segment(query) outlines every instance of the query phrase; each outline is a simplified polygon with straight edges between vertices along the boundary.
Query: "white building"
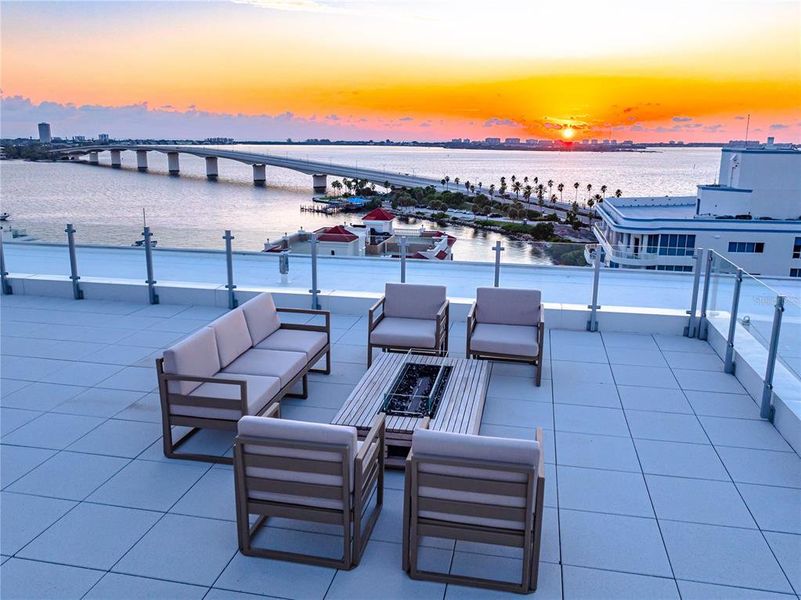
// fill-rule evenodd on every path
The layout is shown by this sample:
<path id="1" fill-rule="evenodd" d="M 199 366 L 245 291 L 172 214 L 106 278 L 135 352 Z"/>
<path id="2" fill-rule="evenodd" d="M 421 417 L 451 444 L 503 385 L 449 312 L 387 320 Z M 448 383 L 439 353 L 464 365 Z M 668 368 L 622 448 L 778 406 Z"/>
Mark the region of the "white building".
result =
<path id="1" fill-rule="evenodd" d="M 38 129 L 39 139 L 40 143 L 45 144 L 50 144 L 52 140 L 51 131 L 51 127 L 49 123 L 43 122 L 38 124 Z"/>
<path id="2" fill-rule="evenodd" d="M 98 140 L 100 144 L 105 144 L 109 143 L 109 134 L 105 133 L 100 133 L 98 136 Z"/>
<path id="3" fill-rule="evenodd" d="M 674 271 L 690 271 L 694 266 L 694 248 L 713 249 L 752 274 L 801 277 L 801 150 L 777 148 L 770 137 L 768 143 L 757 148 L 722 148 L 719 183 L 699 186 L 696 196 L 669 198 L 611 198 L 596 206 L 601 220 L 594 232 L 603 249 L 603 261 L 609 266 L 630 267 Z"/>

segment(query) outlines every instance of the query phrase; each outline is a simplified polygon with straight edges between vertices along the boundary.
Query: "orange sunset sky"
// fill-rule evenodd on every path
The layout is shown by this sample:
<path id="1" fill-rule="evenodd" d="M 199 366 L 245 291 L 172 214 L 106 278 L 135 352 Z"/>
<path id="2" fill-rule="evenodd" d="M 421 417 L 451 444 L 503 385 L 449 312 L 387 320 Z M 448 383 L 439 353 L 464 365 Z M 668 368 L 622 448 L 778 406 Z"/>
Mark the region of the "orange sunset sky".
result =
<path id="1" fill-rule="evenodd" d="M 801 140 L 801 2 L 651 1 L 570 2 L 558 1 L 251 0 L 199 2 L 66 2 L 1 2 L 2 106 L 0 133 L 4 137 L 35 135 L 36 121 L 52 122 L 54 136 L 94 135 L 105 130 L 115 137 L 192 137 L 221 136 L 249 139 L 308 138 L 422 140 L 496 136 L 559 138 L 569 129 L 576 137 L 648 140 L 724 141 L 745 137 L 745 115 L 751 114 L 750 137 Z"/>

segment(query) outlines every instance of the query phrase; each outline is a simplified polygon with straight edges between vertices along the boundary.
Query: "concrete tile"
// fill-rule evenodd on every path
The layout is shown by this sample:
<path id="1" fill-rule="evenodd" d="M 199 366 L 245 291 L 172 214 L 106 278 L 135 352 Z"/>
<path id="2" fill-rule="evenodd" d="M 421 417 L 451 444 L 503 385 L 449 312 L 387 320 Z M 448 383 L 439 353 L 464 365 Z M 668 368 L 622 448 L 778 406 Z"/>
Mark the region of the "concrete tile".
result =
<path id="1" fill-rule="evenodd" d="M 692 408 L 687 401 L 683 392 L 678 389 L 657 388 L 641 386 L 630 386 L 618 385 L 617 387 L 624 409 L 629 409 L 670 413 L 693 414 Z"/>
<path id="2" fill-rule="evenodd" d="M 551 360 L 558 361 L 572 361 L 580 358 L 583 363 L 608 364 L 608 358 L 604 348 L 601 344 L 593 344 L 586 346 L 578 346 L 563 342 L 559 342 L 551 345 L 550 350 Z"/>
<path id="3" fill-rule="evenodd" d="M 726 418 L 705 416 L 699 418 L 700 421 L 713 444 L 717 445 L 792 452 L 792 449 L 771 423 L 765 421 L 731 418 Z"/>
<path id="4" fill-rule="evenodd" d="M 553 381 L 553 403 L 603 407 L 612 408 L 622 408 L 617 388 L 614 384 L 602 383 L 584 383 L 561 379 Z"/>
<path id="5" fill-rule="evenodd" d="M 513 362 L 509 361 L 490 361 L 492 364 L 491 376 L 506 376 L 525 377 L 529 378 L 534 377 L 536 373 L 536 369 L 533 365 Z M 550 378 L 550 360 L 545 358 L 543 368 L 543 379 Z"/>
<path id="6" fill-rule="evenodd" d="M 79 599 L 100 579 L 103 573 L 99 571 L 13 558 L 3 564 L 0 568 L 1 580 L 0 591 L 4 600 L 29 600 L 33 598 L 45 598 L 62 600 Z"/>
<path id="7" fill-rule="evenodd" d="M 154 423 L 161 423 L 161 408 L 160 399 L 158 393 L 150 393 L 143 396 L 138 400 L 114 415 L 116 419 L 138 421 Z"/>
<path id="8" fill-rule="evenodd" d="M 161 426 L 153 423 L 109 419 L 69 447 L 72 451 L 130 458 L 135 458 L 162 436 Z"/>
<path id="9" fill-rule="evenodd" d="M 673 352 L 667 351 L 663 353 L 669 367 L 676 369 L 681 369 L 723 372 L 724 362 L 714 354 L 704 354 L 681 352 Z"/>
<path id="10" fill-rule="evenodd" d="M 553 405 L 549 403 L 529 400 L 518 400 L 507 398 L 486 398 L 482 419 L 482 423 L 512 426 L 518 426 L 522 423 L 527 423 L 533 426 L 553 427 Z"/>
<path id="11" fill-rule="evenodd" d="M 662 351 L 667 351 L 710 354 L 715 352 L 706 341 L 697 339 L 671 335 L 656 334 L 652 336 Z"/>
<path id="12" fill-rule="evenodd" d="M 137 460 L 130 463 L 102 486 L 89 496 L 88 501 L 149 510 L 167 511 L 191 488 L 210 467 L 201 463 L 195 464 L 184 464 Z"/>
<path id="13" fill-rule="evenodd" d="M 534 377 L 500 376 L 492 376 L 487 391 L 487 397 L 518 399 L 529 401 L 552 402 L 551 380 L 542 379 L 541 386 L 536 387 Z"/>
<path id="14" fill-rule="evenodd" d="M 714 449 L 711 445 L 705 445 L 636 439 L 635 443 L 643 471 L 647 474 L 666 475 L 728 481 L 729 477 Z"/>
<path id="15" fill-rule="evenodd" d="M 557 381 L 561 379 L 587 383 L 614 383 L 611 370 L 608 364 L 602 364 L 563 360 L 552 360 L 552 374 L 553 380 Z M 576 350 L 573 350 L 573 356 L 576 356 Z"/>
<path id="16" fill-rule="evenodd" d="M 454 554 L 450 573 L 455 575 L 476 577 L 501 581 L 509 583 L 518 584 L 522 581 L 523 564 L 522 557 L 490 556 L 468 552 L 461 552 L 457 550 Z"/>
<path id="17" fill-rule="evenodd" d="M 157 331 L 150 329 L 144 329 L 144 330 L 133 332 L 119 340 L 121 344 L 131 346 L 141 346 L 146 348 L 159 347 L 166 348 L 176 343 L 184 337 L 185 333 L 180 333 L 164 331 Z"/>
<path id="18" fill-rule="evenodd" d="M 801 593 L 801 535 L 796 535 L 784 533 L 766 532 L 765 537 L 775 556 L 796 593 Z"/>
<path id="19" fill-rule="evenodd" d="M 599 600 L 603 599 L 630 600 L 640 600 L 646 598 L 650 600 L 676 600 L 680 598 L 676 583 L 672 578 L 653 577 L 578 567 L 570 566 L 563 567 L 564 594 L 564 600 Z"/>
<path id="20" fill-rule="evenodd" d="M 112 344 L 103 347 L 95 352 L 85 355 L 81 360 L 85 362 L 108 364 L 124 366 L 132 366 L 152 354 L 152 349 L 147 347 L 129 346 L 118 344 Z"/>
<path id="21" fill-rule="evenodd" d="M 303 400 L 296 401 L 285 400 L 281 402 L 281 416 L 285 419 L 324 423 L 330 423 L 338 412 L 338 408 L 322 408 L 303 405 Z"/>
<path id="22" fill-rule="evenodd" d="M 616 384 L 620 385 L 641 386 L 655 388 L 678 389 L 679 386 L 674 377 L 670 369 L 666 367 L 642 366 L 636 366 L 621 364 L 613 364 L 612 369 Z"/>
<path id="23" fill-rule="evenodd" d="M 796 454 L 790 453 L 719 446 L 717 452 L 735 482 L 782 486 L 786 487 L 801 488 L 801 459 Z"/>
<path id="24" fill-rule="evenodd" d="M 678 580 L 677 583 L 681 592 L 683 600 L 792 600 L 796 596 L 752 589 Z"/>
<path id="25" fill-rule="evenodd" d="M 634 517 L 575 511 L 560 509 L 560 521 L 562 533 L 562 548 L 563 564 L 568 565 L 590 567 L 646 575 L 652 575 L 668 577 L 672 576 L 671 570 L 656 520 Z"/>
<path id="26" fill-rule="evenodd" d="M 308 398 L 304 399 L 286 399 L 296 402 L 305 406 L 328 409 L 334 409 L 338 411 L 353 390 L 355 384 L 348 384 L 330 383 L 327 381 L 309 380 Z M 284 401 L 281 402 L 283 408 Z"/>
<path id="27" fill-rule="evenodd" d="M 60 452 L 18 480 L 7 488 L 8 491 L 79 501 L 84 499 L 126 465 L 129 461 L 125 459 L 96 455 L 82 454 L 70 452 Z"/>
<path id="28" fill-rule="evenodd" d="M 40 381 L 44 377 L 64 367 L 66 362 L 58 360 L 4 355 L 0 357 L 0 371 L 8 378 L 31 381 Z"/>
<path id="29" fill-rule="evenodd" d="M 15 430 L 43 414 L 42 412 L 27 410 L 1 407 L 0 410 L 0 435 L 4 436 L 9 433 Z"/>
<path id="30" fill-rule="evenodd" d="M 167 514 L 112 568 L 114 572 L 199 585 L 211 586 L 237 551 L 235 524 L 230 522 Z M 286 582 L 289 586 L 302 585 L 297 579 L 288 578 Z M 264 570 L 265 565 L 252 564 L 255 571 Z M 286 569 L 283 576 L 289 576 Z"/>
<path id="31" fill-rule="evenodd" d="M 561 466 L 571 466 L 639 472 L 640 466 L 631 439 L 620 437 L 616 437 L 575 433 L 559 432 L 556 437 L 557 463 Z"/>
<path id="32" fill-rule="evenodd" d="M 273 598 L 270 596 L 265 596 L 232 591 L 230 590 L 223 590 L 215 588 L 211 588 L 203 600 L 257 600 L 267 598 Z"/>
<path id="33" fill-rule="evenodd" d="M 651 349 L 620 347 L 607 347 L 607 353 L 610 364 L 652 367 L 666 367 L 668 366 L 660 350 L 655 348 Z"/>
<path id="34" fill-rule="evenodd" d="M 157 598 L 180 600 L 200 600 L 204 598 L 208 588 L 146 578 L 111 573 L 107 573 L 90 591 L 84 598 L 88 600 L 105 600 L 111 598 L 119 600 L 149 600 Z"/>
<path id="35" fill-rule="evenodd" d="M 325 597 L 332 600 L 341 599 L 348 600 L 368 594 L 374 582 L 380 581 L 380 596 L 388 598 L 423 598 L 441 599 L 445 592 L 445 584 L 411 579 L 400 567 L 402 554 L 400 544 L 372 541 L 368 545 L 358 567 L 349 571 L 338 570 Z M 452 552 L 433 548 L 421 548 L 421 566 L 428 569 L 447 572 L 450 565 Z"/>
<path id="36" fill-rule="evenodd" d="M 25 387 L 2 398 L 2 407 L 44 411 L 50 411 L 63 402 L 85 391 L 87 388 L 78 386 L 44 383 L 30 383 Z"/>
<path id="37" fill-rule="evenodd" d="M 737 487 L 750 511 L 760 528 L 764 530 L 801 534 L 801 489 L 738 483 Z"/>
<path id="38" fill-rule="evenodd" d="M 333 344 L 331 352 L 332 354 L 332 359 L 336 362 L 360 364 L 366 368 L 367 353 L 366 352 L 366 346 L 343 344 Z"/>
<path id="39" fill-rule="evenodd" d="M 540 563 L 536 594 L 537 600 L 562 600 L 562 591 L 561 587 L 562 581 L 560 564 Z M 448 585 L 445 596 L 445 600 L 499 600 L 508 599 L 511 594 L 504 592 L 475 587 Z"/>
<path id="40" fill-rule="evenodd" d="M 561 508 L 653 518 L 654 514 L 648 492 L 642 474 L 617 471 L 558 466 L 559 503 Z"/>
<path id="41" fill-rule="evenodd" d="M 171 513 L 225 520 L 236 521 L 236 509 L 233 471 L 214 469 L 209 469 L 170 510 Z"/>
<path id="42" fill-rule="evenodd" d="M 675 413 L 659 413 L 647 411 L 627 410 L 626 417 L 631 431 L 632 437 L 645 439 L 682 442 L 708 444 L 709 440 L 704 430 L 695 416 Z"/>
<path id="43" fill-rule="evenodd" d="M 604 344 L 607 349 L 614 348 L 623 348 L 643 350 L 656 350 L 659 348 L 651 335 L 647 334 L 643 334 L 616 332 L 602 332 L 601 334 Z"/>
<path id="44" fill-rule="evenodd" d="M 96 569 L 110 569 L 161 517 L 159 513 L 85 503 L 77 506 L 18 553 L 20 557 Z"/>
<path id="45" fill-rule="evenodd" d="M 629 431 L 623 411 L 619 409 L 582 406 L 560 404 L 554 406 L 555 426 L 557 431 L 629 437 Z"/>
<path id="46" fill-rule="evenodd" d="M 646 479 L 657 517 L 656 518 L 734 527 L 755 528 L 756 525 L 733 483 L 720 481 L 646 475 Z"/>
<path id="47" fill-rule="evenodd" d="M 53 409 L 54 412 L 104 417 L 111 417 L 128 407 L 144 395 L 140 392 L 94 388 L 90 388 L 63 402 Z"/>
<path id="48" fill-rule="evenodd" d="M 0 398 L 4 398 L 9 395 L 31 384 L 31 381 L 12 379 L 4 377 L 0 379 Z"/>
<path id="49" fill-rule="evenodd" d="M 35 538 L 75 506 L 76 502 L 11 493 L 3 491 L 0 495 L 2 502 L 2 511 L 0 511 L 0 523 L 3 535 L 0 539 L 0 549 L 4 555 L 14 555 Z"/>
<path id="50" fill-rule="evenodd" d="M 116 373 L 96 384 L 99 388 L 104 388 L 144 392 L 151 392 L 158 388 L 158 382 L 155 367 L 151 368 L 137 367 L 126 367 Z"/>
<path id="51" fill-rule="evenodd" d="M 366 371 L 366 363 L 355 363 L 341 362 L 335 360 L 332 365 L 331 373 L 327 375 L 319 373 L 309 373 L 310 386 L 312 381 L 325 382 L 331 384 L 346 384 L 352 388 L 362 378 Z"/>
<path id="52" fill-rule="evenodd" d="M 237 552 L 233 559 L 223 572 L 215 586 L 220 588 L 257 594 L 266 591 L 276 596 L 295 599 L 322 598 L 326 593 L 337 571 L 329 568 L 298 563 L 244 556 Z M 371 551 L 372 542 L 366 549 L 364 560 Z M 402 572 L 399 560 L 396 567 Z"/>
<path id="53" fill-rule="evenodd" d="M 712 392 L 718 392 L 738 394 L 744 394 L 745 390 L 739 382 L 733 375 L 708 371 L 703 371 L 684 369 L 673 369 L 673 372 L 682 389 L 686 390 Z"/>
<path id="54" fill-rule="evenodd" d="M 743 394 L 735 394 L 692 391 L 688 390 L 683 393 L 698 416 L 712 416 L 738 418 L 760 419 L 759 408 L 750 396 Z"/>
<path id="55" fill-rule="evenodd" d="M 754 530 L 666 521 L 661 521 L 661 529 L 676 577 L 681 579 L 791 593 L 791 587 L 759 531 Z"/>
<path id="56" fill-rule="evenodd" d="M 4 488 L 18 479 L 55 454 L 53 450 L 6 445 L 0 445 L 0 485 Z"/>
<path id="57" fill-rule="evenodd" d="M 102 423 L 105 419 L 93 417 L 47 413 L 16 430 L 4 438 L 4 442 L 10 444 L 46 448 L 59 450 L 65 448 Z"/>
<path id="58" fill-rule="evenodd" d="M 69 362 L 66 367 L 60 369 L 50 374 L 45 375 L 41 377 L 41 381 L 46 382 L 89 387 L 97 385 L 101 382 L 120 370 L 122 367 L 115 365 L 105 365 L 97 363 Z"/>

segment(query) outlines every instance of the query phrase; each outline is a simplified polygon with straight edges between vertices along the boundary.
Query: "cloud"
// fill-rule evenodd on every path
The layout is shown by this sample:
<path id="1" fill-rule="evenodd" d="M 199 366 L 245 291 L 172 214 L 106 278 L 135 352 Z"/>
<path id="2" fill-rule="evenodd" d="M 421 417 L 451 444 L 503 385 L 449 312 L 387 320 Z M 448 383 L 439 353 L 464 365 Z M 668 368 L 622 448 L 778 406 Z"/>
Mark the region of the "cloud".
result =
<path id="1" fill-rule="evenodd" d="M 494 117 L 489 119 L 485 120 L 483 126 L 488 128 L 490 127 L 501 126 L 512 127 L 519 126 L 519 123 L 511 119 L 503 119 Z"/>
<path id="2" fill-rule="evenodd" d="M 775 123 L 770 125 L 770 129 L 773 130 L 777 130 L 788 129 L 790 126 L 786 124 L 780 123 Z"/>
<path id="3" fill-rule="evenodd" d="M 405 116 L 398 119 L 399 121 L 406 122 L 413 121 L 414 119 L 413 117 L 409 116 Z"/>
<path id="4" fill-rule="evenodd" d="M 693 120 L 692 117 L 676 116 L 675 115 L 672 119 L 673 122 L 678 122 L 676 123 L 684 122 L 688 122 Z"/>
<path id="5" fill-rule="evenodd" d="M 343 13 L 347 11 L 332 5 L 314 0 L 230 0 L 236 4 L 244 4 L 266 9 L 281 11 L 298 12 L 331 13 Z"/>
<path id="6" fill-rule="evenodd" d="M 739 115 L 734 117 L 735 120 L 745 120 L 746 118 L 746 116 Z"/>

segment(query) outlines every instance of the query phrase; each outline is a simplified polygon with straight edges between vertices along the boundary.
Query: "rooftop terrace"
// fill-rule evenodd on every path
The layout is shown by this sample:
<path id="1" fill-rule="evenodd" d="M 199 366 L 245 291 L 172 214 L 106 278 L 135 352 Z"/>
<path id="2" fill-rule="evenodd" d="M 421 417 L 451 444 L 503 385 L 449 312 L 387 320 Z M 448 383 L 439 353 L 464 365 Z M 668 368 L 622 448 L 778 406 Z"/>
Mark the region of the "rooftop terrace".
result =
<path id="1" fill-rule="evenodd" d="M 161 450 L 160 412 L 153 359 L 167 347 L 226 311 L 212 306 L 131 303 L 16 295 L 3 297 L 0 305 L 2 389 L 0 594 L 4 598 L 259 598 L 491 598 L 502 594 L 409 579 L 401 568 L 402 471 L 387 471 L 385 503 L 361 564 L 350 572 L 242 556 L 237 551 L 232 467 L 164 459 Z M 530 367 L 494 362 L 480 430 L 483 435 L 532 438 L 535 426 L 545 428 L 546 503 L 539 587 L 533 598 L 797 598 L 801 590 L 801 458 L 772 424 L 759 418 L 759 408 L 735 376 L 723 373 L 723 363 L 709 342 L 674 335 L 575 331 L 553 328 L 547 332 L 543 386 L 535 388 Z M 366 318 L 340 312 L 332 315 L 333 367 L 331 375 L 312 374 L 308 399 L 281 401 L 283 418 L 329 422 L 365 370 Z M 495 547 L 432 540 L 423 557 L 435 567 L 461 573 L 515 576 L 520 558 Z M 338 538 L 326 529 L 284 521 L 270 531 L 283 548 L 338 549 Z M 231 434 L 203 432 L 188 442 L 220 455 L 230 452 Z M 465 322 L 451 325 L 451 347 L 458 353 L 464 347 Z"/>

